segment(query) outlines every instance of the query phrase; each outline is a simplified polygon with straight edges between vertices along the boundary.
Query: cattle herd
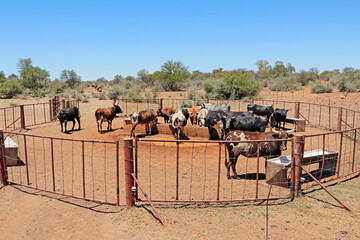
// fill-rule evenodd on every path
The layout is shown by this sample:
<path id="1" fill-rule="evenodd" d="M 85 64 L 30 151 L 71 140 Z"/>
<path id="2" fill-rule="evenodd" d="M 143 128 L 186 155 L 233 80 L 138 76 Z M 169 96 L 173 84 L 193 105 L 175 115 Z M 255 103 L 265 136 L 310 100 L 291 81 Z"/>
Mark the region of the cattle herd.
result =
<path id="1" fill-rule="evenodd" d="M 230 179 L 230 167 L 232 167 L 235 179 L 237 176 L 235 166 L 239 156 L 254 157 L 260 156 L 266 159 L 280 156 L 282 151 L 286 150 L 287 139 L 294 136 L 289 133 L 295 130 L 286 131 L 284 130 L 275 131 L 272 127 L 280 129 L 280 123 L 283 122 L 283 130 L 285 125 L 287 110 L 278 108 L 274 110 L 272 105 L 266 105 L 248 104 L 246 112 L 234 112 L 230 111 L 230 105 L 225 103 L 213 104 L 215 103 L 204 103 L 200 106 L 194 107 L 190 112 L 184 108 L 180 108 L 176 111 L 170 106 L 159 108 L 156 112 L 151 109 L 141 111 L 130 114 L 130 119 L 132 126 L 130 137 L 134 137 L 134 131 L 137 125 L 146 125 L 146 134 L 149 134 L 152 126 L 157 124 L 157 117 L 163 116 L 165 123 L 169 123 L 169 127 L 177 140 L 184 138 L 184 128 L 187 124 L 189 118 L 192 125 L 199 125 L 202 127 L 207 127 L 209 132 L 209 140 L 213 140 L 214 132 L 216 128 L 220 129 L 221 134 L 220 139 L 230 141 L 226 144 L 229 154 L 229 160 L 226 159 L 227 175 Z M 102 122 L 108 122 L 107 130 L 112 130 L 112 122 L 117 113 L 123 113 L 117 101 L 114 98 L 112 107 L 106 108 L 100 108 L 95 111 L 95 116 L 99 133 L 103 133 L 102 126 Z M 63 123 L 65 123 L 65 132 L 67 132 L 67 121 L 73 121 L 72 131 L 74 128 L 76 118 L 80 127 L 80 113 L 77 107 L 72 107 L 66 109 L 60 110 L 58 117 L 61 124 L 61 131 L 63 131 Z M 281 139 L 285 141 L 265 141 L 263 140 Z M 264 132 L 269 125 L 271 132 Z M 271 116 L 273 119 L 272 124 L 269 124 Z M 249 140 L 256 140 L 259 142 L 253 141 Z"/>

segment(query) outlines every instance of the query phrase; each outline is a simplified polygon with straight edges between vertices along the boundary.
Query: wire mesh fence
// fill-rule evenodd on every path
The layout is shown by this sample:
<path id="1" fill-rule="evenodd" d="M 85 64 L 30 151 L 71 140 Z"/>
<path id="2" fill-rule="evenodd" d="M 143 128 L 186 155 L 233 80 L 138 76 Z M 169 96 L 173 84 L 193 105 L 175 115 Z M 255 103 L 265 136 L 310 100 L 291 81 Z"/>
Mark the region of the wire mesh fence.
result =
<path id="1" fill-rule="evenodd" d="M 112 204 L 119 204 L 123 203 L 119 199 L 119 164 L 119 143 L 111 141 L 82 140 L 57 138 L 40 136 L 10 132 L 3 132 L 3 134 L 10 137 L 18 146 L 16 155 L 10 154 L 13 149 L 5 149 L 5 158 L 7 162 L 12 160 L 18 163 L 14 166 L 7 166 L 8 179 L 10 183 L 23 185 L 38 189 L 76 198 L 81 198 L 98 202 L 104 202 Z"/>
<path id="2" fill-rule="evenodd" d="M 321 182 L 323 183 L 343 178 L 360 171 L 359 148 L 359 142 L 356 137 L 359 133 L 359 129 L 351 129 L 335 132 L 310 135 L 305 135 L 305 146 L 302 164 L 307 170 Z M 304 182 L 302 188 L 307 189 L 316 185 L 318 185 L 306 173 L 303 177 Z"/>
<path id="3" fill-rule="evenodd" d="M 152 201 L 169 202 L 189 202 L 234 201 L 259 200 L 267 198 L 269 185 L 267 184 L 265 162 L 264 157 L 252 158 L 240 156 L 237 163 L 237 178 L 228 178 L 225 163 L 226 156 L 225 141 L 188 141 L 139 139 L 135 145 L 135 173 L 136 177 L 146 190 Z M 271 192 L 270 199 L 290 198 L 290 186 L 291 172 L 290 170 L 285 173 L 287 177 L 280 182 L 273 181 L 274 186 Z M 290 155 L 293 149 L 289 147 L 288 152 Z M 139 201 L 144 201 L 140 197 Z"/>

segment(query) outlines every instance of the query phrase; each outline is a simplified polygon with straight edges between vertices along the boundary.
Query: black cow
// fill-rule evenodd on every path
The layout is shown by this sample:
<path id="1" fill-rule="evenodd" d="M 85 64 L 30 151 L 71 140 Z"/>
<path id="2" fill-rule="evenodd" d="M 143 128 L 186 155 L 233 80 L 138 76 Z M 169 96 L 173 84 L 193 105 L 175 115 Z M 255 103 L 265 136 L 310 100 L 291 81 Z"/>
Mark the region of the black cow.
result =
<path id="1" fill-rule="evenodd" d="M 236 130 L 238 131 L 232 131 L 227 134 L 226 140 L 233 141 L 239 141 L 226 143 L 226 147 L 228 151 L 229 155 L 229 161 L 225 158 L 225 163 L 227 170 L 227 177 L 230 178 L 230 166 L 232 167 L 234 178 L 238 178 L 235 167 L 239 156 L 240 155 L 251 158 L 259 157 L 263 157 L 267 160 L 268 159 L 279 157 L 281 154 L 281 152 L 287 150 L 287 139 L 293 137 L 293 135 L 289 133 L 295 130 L 285 131 L 275 131 L 263 133 L 258 133 L 242 131 Z M 247 142 L 245 141 L 258 140 L 272 140 L 274 139 L 281 139 L 284 141 L 254 142 Z M 266 160 L 265 162 L 265 168 L 266 166 Z"/>
<path id="2" fill-rule="evenodd" d="M 285 124 L 288 110 L 276 108 L 273 114 L 273 118 L 274 122 L 273 121 L 274 127 L 279 129 L 282 121 L 283 123 L 283 128 L 285 128 Z"/>
<path id="3" fill-rule="evenodd" d="M 77 107 L 71 107 L 69 108 L 68 108 L 60 110 L 58 116 L 57 116 L 60 122 L 61 126 L 61 132 L 63 132 L 63 121 L 65 124 L 65 132 L 67 132 L 67 122 L 72 120 L 73 124 L 71 131 L 73 131 L 74 130 L 75 120 L 76 119 L 78 123 L 79 127 L 78 129 L 80 130 L 80 113 Z"/>
<path id="4" fill-rule="evenodd" d="M 249 112 L 241 112 L 243 111 L 239 112 L 230 112 L 232 111 L 226 113 L 230 116 L 228 117 L 230 117 L 234 119 L 238 116 L 244 117 L 248 117 L 253 116 L 253 114 Z"/>
<path id="5" fill-rule="evenodd" d="M 262 105 L 252 104 L 248 104 L 247 106 L 247 110 L 250 112 L 259 116 L 265 116 L 269 119 L 272 114 L 273 114 L 274 110 L 272 106 L 273 105 Z"/>
<path id="6" fill-rule="evenodd" d="M 256 116 L 245 117 L 237 116 L 236 118 L 232 120 L 230 128 L 232 130 L 254 131 L 265 132 L 266 126 L 268 125 L 269 119 L 267 118 Z"/>
<path id="7" fill-rule="evenodd" d="M 226 112 L 222 111 L 208 111 L 208 113 L 205 119 L 205 127 L 208 127 L 209 133 L 209 140 L 213 139 L 212 138 L 212 131 L 215 125 L 217 125 L 221 130 L 221 139 L 223 139 L 225 135 L 227 130 L 230 129 L 231 121 L 232 120 Z"/>

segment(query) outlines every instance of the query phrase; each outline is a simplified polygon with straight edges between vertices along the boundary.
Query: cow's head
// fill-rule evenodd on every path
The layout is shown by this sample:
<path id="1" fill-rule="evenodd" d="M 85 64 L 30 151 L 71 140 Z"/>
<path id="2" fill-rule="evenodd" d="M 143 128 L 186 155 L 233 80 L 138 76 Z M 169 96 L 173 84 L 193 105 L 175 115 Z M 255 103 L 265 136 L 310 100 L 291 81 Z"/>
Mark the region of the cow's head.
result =
<path id="1" fill-rule="evenodd" d="M 139 112 L 135 112 L 135 113 L 129 115 L 130 119 L 132 124 L 134 125 L 139 123 L 139 116 L 140 116 Z"/>
<path id="2" fill-rule="evenodd" d="M 159 108 L 158 109 L 156 112 L 156 116 L 162 116 L 162 111 L 161 110 L 163 109 Z"/>
<path id="3" fill-rule="evenodd" d="M 295 129 L 290 130 L 286 131 L 282 130 L 278 131 L 271 129 L 272 133 L 272 137 L 275 139 L 279 139 L 288 140 L 286 139 L 294 137 L 294 135 L 289 133 L 296 131 L 295 130 Z M 280 150 L 282 151 L 286 151 L 287 149 L 287 141 L 281 141 L 280 144 Z"/>
<path id="4" fill-rule="evenodd" d="M 247 106 L 247 110 L 250 111 L 254 111 L 256 104 L 248 104 Z"/>
<path id="5" fill-rule="evenodd" d="M 205 103 L 203 103 L 200 105 L 200 109 L 205 109 L 206 107 L 205 108 Z"/>
<path id="6" fill-rule="evenodd" d="M 119 105 L 118 107 L 118 100 L 117 99 L 113 99 L 113 106 L 115 110 L 115 113 L 122 113 L 123 112 L 121 108 L 120 107 Z"/>
<path id="7" fill-rule="evenodd" d="M 59 115 L 58 113 L 57 117 L 59 120 L 60 121 L 64 121 L 65 115 L 65 111 L 66 110 L 62 109 L 59 111 Z"/>

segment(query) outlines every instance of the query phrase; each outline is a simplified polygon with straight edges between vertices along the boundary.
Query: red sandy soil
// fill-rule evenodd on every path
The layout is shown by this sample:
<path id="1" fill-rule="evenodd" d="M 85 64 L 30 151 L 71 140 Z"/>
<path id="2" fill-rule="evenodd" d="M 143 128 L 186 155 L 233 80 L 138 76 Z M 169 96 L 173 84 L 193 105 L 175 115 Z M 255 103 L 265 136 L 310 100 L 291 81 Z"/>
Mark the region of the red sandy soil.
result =
<path id="1" fill-rule="evenodd" d="M 225 204 L 194 204 L 156 205 L 167 226 L 164 229 L 154 216 L 150 206 L 141 204 L 130 210 L 122 206 L 118 207 L 65 197 L 13 185 L 0 188 L 0 239 L 56 239 L 60 238 L 67 239 L 142 239 L 146 238 L 163 239 L 264 239 L 266 228 L 266 204 L 249 203 Z M 338 197 L 356 211 L 352 214 L 339 207 L 338 203 L 317 191 L 294 201 L 284 200 L 272 202 L 269 208 L 269 231 L 270 239 L 337 239 L 360 239 L 360 223 L 359 178 L 355 178 L 334 187 L 335 195 L 341 193 Z M 80 103 L 82 130 L 68 134 L 60 133 L 60 127 L 58 122 L 41 125 L 31 128 L 28 133 L 39 135 L 72 138 L 106 140 L 118 140 L 129 135 L 122 130 L 123 122 L 120 117 L 113 121 L 113 131 L 102 134 L 98 133 L 93 114 L 96 108 L 111 106 L 111 100 L 100 101 L 92 98 L 89 103 Z M 307 101 L 327 104 L 330 98 L 332 104 L 356 108 L 360 93 L 351 93 L 344 99 L 340 99 L 342 93 L 322 94 L 311 94 L 309 89 L 305 88 L 304 92 L 280 93 L 264 90 L 259 94 L 266 99 L 274 99 L 294 101 Z M 189 165 L 201 170 L 204 166 L 201 157 L 204 156 L 205 146 L 201 144 L 195 145 L 189 144 L 181 147 L 181 156 L 183 161 L 180 165 L 181 182 L 189 181 Z M 147 173 L 150 165 L 153 169 L 152 183 L 159 186 L 163 184 L 162 177 L 154 174 L 164 169 L 163 162 L 156 162 L 154 156 L 164 157 L 164 145 L 156 144 L 151 147 L 152 158 L 148 157 L 150 150 L 148 144 L 139 153 L 139 157 L 143 156 L 146 163 L 140 166 L 140 170 Z M 207 147 L 207 156 L 211 156 L 215 159 L 207 163 L 206 169 L 217 169 L 218 147 Z M 221 161 L 221 182 L 232 181 L 236 186 L 237 180 L 227 180 L 223 163 Z M 22 103 L 43 102 L 44 99 L 15 100 L 11 102 Z M 170 170 L 166 177 L 171 179 L 175 163 L 172 162 L 164 168 Z M 237 163 L 238 174 L 244 173 L 243 163 L 247 160 L 243 159 Z M 148 175 L 139 175 L 140 179 L 145 183 L 146 192 L 150 191 L 147 185 Z M 158 138 L 173 139 L 167 135 L 153 135 L 145 138 Z M 188 189 L 182 189 L 179 198 L 188 198 Z M 254 161 L 249 163 L 247 172 L 251 172 L 256 165 Z M 352 190 L 343 194 L 339 189 L 342 185 Z M 194 192 L 192 198 L 201 198 L 204 192 Z M 266 196 L 268 188 L 260 188 L 260 196 Z M 203 175 L 193 177 L 193 181 L 203 182 Z M 323 130 L 308 128 L 307 133 L 317 133 Z M 10 100 L 0 101 L 0 107 L 9 105 Z M 235 195 L 243 192 L 243 187 L 232 191 Z M 163 197 L 163 191 L 159 194 L 153 189 L 153 196 Z M 227 190 L 221 189 L 224 198 L 229 198 Z M 184 97 L 177 93 L 171 93 L 172 97 Z M 205 197 L 214 194 L 210 191 L 205 191 Z M 262 161 L 259 169 L 264 172 L 264 166 Z M 166 197 L 170 200 L 174 195 L 169 193 Z M 208 176 L 207 182 L 211 180 L 215 176 Z M 170 181 L 167 192 L 172 190 Z M 334 139 L 332 143 L 336 143 L 339 139 Z M 121 181 L 124 175 L 120 172 Z M 320 141 L 316 146 L 322 146 Z M 155 162 L 149 163 L 149 159 Z M 172 147 L 174 153 L 176 148 Z"/>

